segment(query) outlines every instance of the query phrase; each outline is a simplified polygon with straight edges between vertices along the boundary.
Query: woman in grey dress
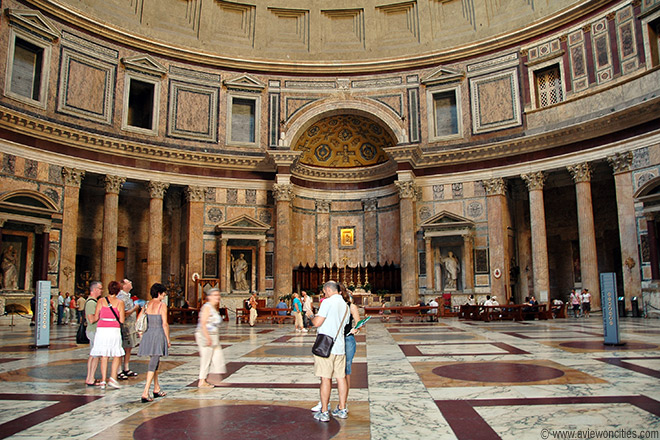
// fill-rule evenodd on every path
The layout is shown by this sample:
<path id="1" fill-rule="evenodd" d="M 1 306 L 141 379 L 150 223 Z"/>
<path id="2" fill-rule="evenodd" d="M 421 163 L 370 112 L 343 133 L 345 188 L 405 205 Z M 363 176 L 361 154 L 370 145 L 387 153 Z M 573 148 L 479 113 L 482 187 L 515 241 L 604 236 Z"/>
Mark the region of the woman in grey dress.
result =
<path id="1" fill-rule="evenodd" d="M 167 320 L 167 307 L 163 302 L 166 292 L 165 287 L 161 283 L 156 283 L 151 287 L 150 294 L 152 298 L 141 313 L 147 313 L 147 329 L 142 336 L 138 353 L 139 356 L 150 356 L 149 364 L 145 387 L 142 395 L 141 402 L 146 403 L 154 400 L 149 396 L 149 392 L 152 381 L 154 385 L 153 392 L 153 398 L 163 397 L 167 394 L 161 390 L 159 382 L 157 369 L 160 361 L 160 356 L 167 356 L 170 345 L 170 341 L 169 328 Z"/>

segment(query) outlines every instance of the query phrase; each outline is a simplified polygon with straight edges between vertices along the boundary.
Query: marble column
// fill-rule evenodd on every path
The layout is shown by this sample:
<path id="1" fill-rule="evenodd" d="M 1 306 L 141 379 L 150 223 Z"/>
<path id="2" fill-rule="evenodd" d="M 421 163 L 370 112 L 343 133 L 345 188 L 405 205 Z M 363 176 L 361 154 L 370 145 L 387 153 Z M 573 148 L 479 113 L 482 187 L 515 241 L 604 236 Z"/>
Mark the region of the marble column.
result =
<path id="1" fill-rule="evenodd" d="M 118 223 L 118 211 L 119 193 L 123 184 L 124 184 L 127 178 L 116 176 L 106 175 L 105 180 L 105 190 L 102 244 L 101 273 L 101 279 L 103 286 L 105 292 L 111 280 L 114 281 L 116 276 L 117 262 L 117 247 L 118 237 L 117 233 Z"/>
<path id="2" fill-rule="evenodd" d="M 219 246 L 218 271 L 220 282 L 220 289 L 221 293 L 229 293 L 228 284 L 228 276 L 227 253 L 227 249 L 228 239 L 221 238 L 219 241 Z"/>
<path id="3" fill-rule="evenodd" d="M 545 175 L 542 171 L 520 175 L 527 185 L 529 193 L 530 209 L 530 217 L 532 240 L 532 252 L 534 283 L 534 294 L 539 303 L 547 303 L 549 299 L 549 277 L 547 243 L 543 191 L 543 187 L 545 182 Z"/>
<path id="4" fill-rule="evenodd" d="M 425 237 L 425 253 L 426 275 L 426 293 L 427 295 L 435 293 L 434 276 L 434 264 L 432 244 L 432 237 Z"/>
<path id="5" fill-rule="evenodd" d="M 497 296 L 501 303 L 507 302 L 510 295 L 508 289 L 510 277 L 509 270 L 508 245 L 508 240 L 505 222 L 505 211 L 507 210 L 506 183 L 504 179 L 500 178 L 495 178 L 482 181 L 487 195 L 488 238 L 491 294 Z M 499 277 L 495 276 L 499 273 Z"/>
<path id="6" fill-rule="evenodd" d="M 327 200 L 316 200 L 315 204 L 316 208 L 316 229 L 317 234 L 316 247 L 316 262 L 320 267 L 323 263 L 330 264 L 331 262 L 331 254 L 330 245 L 331 241 L 330 224 L 330 219 L 331 201 Z"/>
<path id="7" fill-rule="evenodd" d="M 291 204 L 293 197 L 293 185 L 285 183 L 274 184 L 273 189 L 274 197 L 276 201 L 276 214 L 277 218 L 275 236 L 275 298 L 292 293 L 292 265 L 291 260 L 292 256 L 291 249 Z"/>
<path id="8" fill-rule="evenodd" d="M 75 276 L 78 230 L 79 202 L 79 197 L 81 182 L 85 172 L 77 169 L 64 167 L 62 171 L 64 183 L 63 212 L 62 221 L 61 240 L 59 274 L 59 292 L 75 292 Z"/>
<path id="9" fill-rule="evenodd" d="M 474 270 L 473 247 L 473 242 L 474 238 L 472 234 L 464 234 L 463 237 L 463 267 L 465 279 L 464 293 L 474 293 Z M 502 296 L 503 300 L 506 297 Z"/>
<path id="10" fill-rule="evenodd" d="M 258 257 L 258 284 L 260 293 L 266 293 L 266 248 L 267 240 L 263 239 L 259 240 Z"/>
<path id="11" fill-rule="evenodd" d="M 660 280 L 660 270 L 658 256 L 658 247 L 657 234 L 656 223 L 654 215 L 646 215 L 649 250 L 650 258 L 652 280 Z"/>
<path id="12" fill-rule="evenodd" d="M 627 308 L 630 308 L 630 301 L 632 297 L 639 297 L 641 293 L 641 286 L 640 263 L 637 236 L 636 218 L 633 195 L 633 186 L 631 168 L 633 157 L 632 152 L 625 152 L 608 157 L 608 161 L 613 169 L 615 184 L 621 250 L 621 254 L 624 294 Z"/>
<path id="13" fill-rule="evenodd" d="M 186 253 L 185 257 L 188 276 L 184 283 L 187 287 L 186 292 L 186 298 L 191 306 L 195 307 L 202 305 L 198 303 L 198 297 L 201 293 L 196 292 L 195 283 L 192 279 L 192 274 L 196 273 L 201 276 L 203 272 L 203 240 L 204 218 L 204 204 L 206 193 L 206 188 L 197 186 L 188 186 L 185 191 L 187 203 L 187 232 Z"/>
<path id="14" fill-rule="evenodd" d="M 593 210 L 591 186 L 590 182 L 591 178 L 591 168 L 587 162 L 566 167 L 574 179 L 575 184 L 577 204 L 578 224 L 580 255 L 580 265 L 582 277 L 582 287 L 588 289 L 592 296 L 592 308 L 596 309 L 600 309 L 600 291 L 599 287 L 600 283 L 597 256 L 597 252 Z"/>
<path id="15" fill-rule="evenodd" d="M 415 230 L 415 212 L 414 203 L 417 196 L 416 187 L 412 181 L 394 181 L 399 190 L 400 228 L 401 272 L 402 299 L 403 305 L 412 305 L 417 303 L 419 298 L 417 280 L 418 282 L 418 273 L 416 259 L 417 253 L 416 249 Z"/>
<path id="16" fill-rule="evenodd" d="M 184 280 L 185 272 L 181 256 L 182 220 L 182 192 L 170 190 L 166 193 L 165 205 L 168 218 L 170 224 L 171 232 L 167 238 L 169 238 L 169 273 L 175 275 L 175 280 L 182 286 L 184 286 Z"/>
<path id="17" fill-rule="evenodd" d="M 365 267 L 369 262 L 374 266 L 378 263 L 379 243 L 378 234 L 379 236 L 378 219 L 378 199 L 374 198 L 362 200 L 364 215 L 364 234 L 365 238 L 364 261 Z"/>
<path id="18" fill-rule="evenodd" d="M 163 201 L 164 195 L 170 184 L 154 181 L 150 181 L 147 185 L 150 195 L 149 231 L 148 242 L 147 271 L 147 288 L 149 288 L 155 283 L 163 283 L 162 270 L 163 206 Z"/>

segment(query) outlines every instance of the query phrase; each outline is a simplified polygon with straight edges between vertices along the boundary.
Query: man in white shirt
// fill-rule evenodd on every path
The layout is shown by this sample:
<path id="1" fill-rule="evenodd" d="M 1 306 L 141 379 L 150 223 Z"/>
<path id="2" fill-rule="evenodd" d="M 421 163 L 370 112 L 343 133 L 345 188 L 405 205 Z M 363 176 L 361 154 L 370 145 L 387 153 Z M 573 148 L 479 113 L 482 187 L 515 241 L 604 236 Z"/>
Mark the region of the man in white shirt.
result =
<path id="1" fill-rule="evenodd" d="M 121 341 L 126 355 L 122 358 L 123 364 L 123 370 L 118 373 L 118 379 L 122 380 L 126 380 L 130 377 L 135 377 L 139 375 L 130 369 L 130 361 L 132 349 L 138 345 L 138 339 L 135 327 L 136 318 L 139 311 L 139 306 L 135 305 L 133 300 L 131 299 L 130 292 L 133 288 L 132 281 L 127 279 L 122 279 L 122 290 L 117 294 L 117 298 L 124 302 L 125 310 L 125 319 L 124 323 L 129 334 L 128 339 Z"/>
<path id="2" fill-rule="evenodd" d="M 312 299 L 304 290 L 302 291 L 303 309 L 304 323 L 304 327 L 303 331 L 307 332 L 307 328 L 311 325 L 310 319 L 306 316 L 308 311 L 312 312 L 313 310 Z"/>
<path id="3" fill-rule="evenodd" d="M 314 414 L 314 418 L 323 422 L 329 422 L 330 418 L 328 408 L 332 384 L 332 377 L 336 378 L 339 397 L 339 404 L 336 410 L 332 411 L 333 416 L 339 418 L 347 418 L 346 400 L 348 391 L 345 373 L 346 360 L 345 355 L 345 339 L 343 335 L 343 330 L 348 313 L 348 306 L 340 294 L 338 284 L 334 281 L 327 281 L 322 288 L 326 298 L 321 304 L 315 317 L 311 311 L 306 312 L 307 317 L 311 319 L 312 324 L 318 328 L 318 334 L 330 335 L 334 340 L 330 356 L 325 358 L 314 355 L 314 363 L 315 375 L 321 378 L 320 395 L 322 405 L 321 411 Z"/>
<path id="4" fill-rule="evenodd" d="M 432 298 L 430 302 L 428 304 L 429 307 L 436 307 L 434 308 L 430 308 L 427 313 L 428 313 L 429 317 L 429 322 L 432 322 L 437 321 L 437 317 L 439 316 L 438 303 L 436 298 Z"/>
<path id="5" fill-rule="evenodd" d="M 588 290 L 589 289 L 583 289 L 581 296 L 582 315 L 589 319 L 590 310 L 591 295 Z"/>

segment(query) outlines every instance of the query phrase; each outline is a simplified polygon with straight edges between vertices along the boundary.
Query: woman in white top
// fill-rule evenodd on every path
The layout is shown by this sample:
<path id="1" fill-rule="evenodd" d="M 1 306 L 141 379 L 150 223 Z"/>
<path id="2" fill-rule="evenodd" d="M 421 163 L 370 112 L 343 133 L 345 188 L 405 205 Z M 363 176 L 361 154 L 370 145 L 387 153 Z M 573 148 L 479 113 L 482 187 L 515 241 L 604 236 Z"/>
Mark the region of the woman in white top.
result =
<path id="1" fill-rule="evenodd" d="M 216 374 L 222 374 L 226 373 L 225 361 L 219 341 L 219 326 L 222 320 L 218 311 L 220 302 L 220 291 L 216 288 L 212 288 L 207 292 L 205 304 L 201 307 L 197 328 L 195 334 L 195 338 L 199 348 L 200 354 L 200 368 L 198 388 L 212 388 L 215 386 L 207 381 L 209 373 Z"/>

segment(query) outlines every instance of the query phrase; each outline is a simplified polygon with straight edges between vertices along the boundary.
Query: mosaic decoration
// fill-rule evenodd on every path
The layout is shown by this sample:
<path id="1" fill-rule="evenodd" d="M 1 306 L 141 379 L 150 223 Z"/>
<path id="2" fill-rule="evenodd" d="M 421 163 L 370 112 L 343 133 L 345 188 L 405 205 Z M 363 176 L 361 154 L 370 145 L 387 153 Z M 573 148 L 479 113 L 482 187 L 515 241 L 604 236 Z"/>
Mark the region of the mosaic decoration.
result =
<path id="1" fill-rule="evenodd" d="M 522 120 L 519 97 L 520 92 L 516 68 L 470 79 L 470 94 L 473 118 L 473 133 L 480 133 L 522 125 Z"/>
<path id="2" fill-rule="evenodd" d="M 381 126 L 366 118 L 354 115 L 340 115 L 322 119 L 307 129 L 295 144 L 295 149 L 304 151 L 299 160 L 301 164 L 334 168 L 350 168 L 376 165 L 388 161 L 388 156 L 382 149 L 394 145 L 393 139 Z"/>

